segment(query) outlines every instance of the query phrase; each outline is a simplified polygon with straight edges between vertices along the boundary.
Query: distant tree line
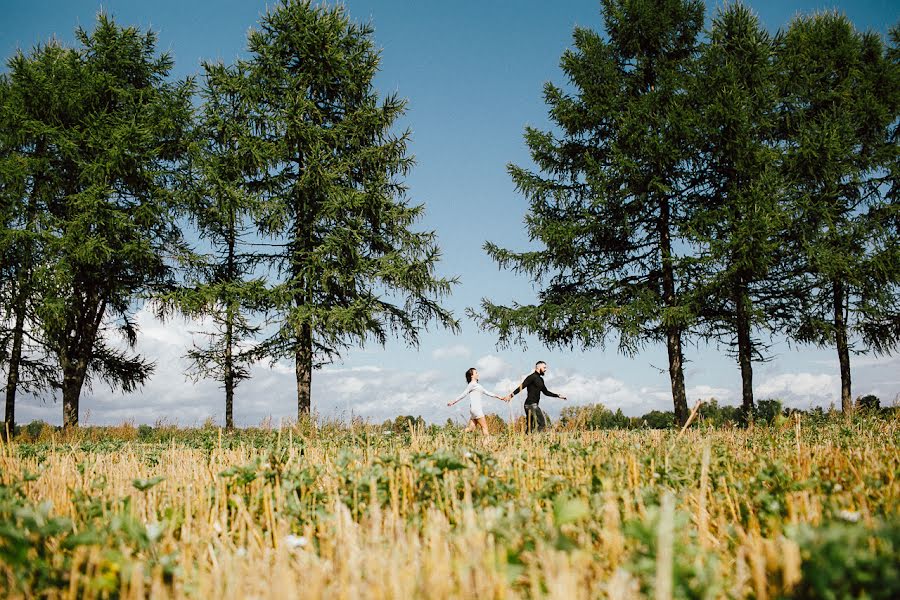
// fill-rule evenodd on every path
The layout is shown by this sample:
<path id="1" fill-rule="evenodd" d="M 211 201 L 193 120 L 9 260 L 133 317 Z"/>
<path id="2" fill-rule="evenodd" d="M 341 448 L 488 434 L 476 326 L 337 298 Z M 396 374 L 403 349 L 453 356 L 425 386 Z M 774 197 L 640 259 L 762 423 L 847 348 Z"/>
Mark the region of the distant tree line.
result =
<path id="1" fill-rule="evenodd" d="M 566 406 L 561 412 L 559 422 L 562 427 L 571 427 L 594 430 L 615 429 L 666 429 L 677 427 L 673 411 L 652 410 L 641 416 L 630 417 L 625 415 L 620 408 L 613 411 L 601 404 L 593 404 L 584 406 Z M 787 424 L 786 418 L 796 414 L 815 421 L 824 422 L 828 419 L 829 409 L 816 407 L 805 410 L 785 407 L 781 401 L 776 399 L 766 399 L 756 402 L 750 419 L 759 424 Z M 740 426 L 747 422 L 747 417 L 741 406 L 721 405 L 713 398 L 703 403 L 697 412 L 695 423 L 699 426 L 706 426 L 718 428 Z M 873 395 L 866 395 L 855 400 L 855 408 L 863 413 L 891 418 L 900 413 L 900 407 L 882 407 L 879 398 Z"/>
<path id="2" fill-rule="evenodd" d="M 100 383 L 128 392 L 142 385 L 153 373 L 153 359 L 136 354 L 136 311 L 151 305 L 162 319 L 181 313 L 207 324 L 205 339 L 189 351 L 193 375 L 220 381 L 225 394 L 225 425 L 232 428 L 235 390 L 257 360 L 290 360 L 295 366 L 298 418 L 310 413 L 312 372 L 348 348 L 398 337 L 414 347 L 424 326 L 434 323 L 457 331 L 455 316 L 441 304 L 456 281 L 435 274 L 440 252 L 435 232 L 415 229 L 425 207 L 410 203 L 403 180 L 413 166 L 408 131 L 393 131 L 406 106 L 396 94 L 380 98 L 373 84 L 380 60 L 371 25 L 352 22 L 344 8 L 281 0 L 248 35 L 247 58 L 231 64 L 204 63 L 198 79 L 171 80 L 172 58 L 157 52 L 156 34 L 120 25 L 101 12 L 92 31 L 76 29 L 77 48 L 52 41 L 11 57 L 0 80 L 0 340 L 6 423 L 14 427 L 16 394 L 61 394 L 64 426 L 77 426 L 83 388 Z M 485 245 L 498 264 L 532 277 L 541 287 L 537 304 L 505 306 L 488 300 L 468 313 L 504 345 L 534 334 L 547 346 L 602 348 L 611 336 L 627 355 L 658 341 L 667 346 L 675 422 L 685 422 L 684 346 L 696 340 L 713 340 L 735 354 L 741 371 L 743 415 L 753 412 L 752 365 L 765 357 L 764 334 L 836 349 L 841 367 L 843 409 L 851 409 L 850 351 L 892 352 L 900 339 L 900 213 L 898 207 L 900 76 L 900 27 L 891 28 L 890 39 L 857 31 L 845 17 L 830 12 L 797 18 L 784 30 L 770 36 L 745 6 L 722 6 L 707 32 L 700 0 L 602 0 L 605 35 L 580 27 L 560 63 L 570 85 L 544 87 L 554 131 L 525 130 L 536 171 L 510 164 L 512 180 L 530 204 L 525 226 L 536 248 L 522 252 Z"/>
<path id="3" fill-rule="evenodd" d="M 604 347 L 611 338 L 627 356 L 652 343 L 666 344 L 676 423 L 689 417 L 684 378 L 685 344 L 712 341 L 735 356 L 740 370 L 743 415 L 754 414 L 753 363 L 768 358 L 765 340 L 780 337 L 796 344 L 835 348 L 840 366 L 842 409 L 852 409 L 850 352 L 891 353 L 900 341 L 900 151 L 900 26 L 894 25 L 887 41 L 875 32 L 858 32 L 846 17 L 832 11 L 797 17 L 784 29 L 769 35 L 749 8 L 736 2 L 722 5 L 704 32 L 705 6 L 701 0 L 601 0 L 605 33 L 576 27 L 572 47 L 561 56 L 566 85 L 545 84 L 544 95 L 554 129 L 526 128 L 525 137 L 535 169 L 510 164 L 511 179 L 529 203 L 525 226 L 533 246 L 523 252 L 485 244 L 498 265 L 532 277 L 539 290 L 536 303 L 504 305 L 486 298 L 471 315 L 505 344 L 521 343 L 528 334 L 558 348 Z"/>

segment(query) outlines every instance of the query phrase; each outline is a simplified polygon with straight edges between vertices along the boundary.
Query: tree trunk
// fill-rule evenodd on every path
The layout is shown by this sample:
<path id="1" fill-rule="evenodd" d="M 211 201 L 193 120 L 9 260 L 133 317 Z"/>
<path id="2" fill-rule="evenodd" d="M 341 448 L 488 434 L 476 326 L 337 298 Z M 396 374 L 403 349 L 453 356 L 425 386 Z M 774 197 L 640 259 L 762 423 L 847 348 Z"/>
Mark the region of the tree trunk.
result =
<path id="1" fill-rule="evenodd" d="M 846 292 L 843 282 L 836 279 L 833 283 L 834 305 L 834 320 L 836 336 L 836 342 L 841 378 L 841 401 L 842 411 L 846 414 L 852 411 L 851 380 L 849 351 L 847 329 L 845 314 Z"/>
<path id="2" fill-rule="evenodd" d="M 234 427 L 233 418 L 233 403 L 235 383 L 234 378 L 233 353 L 233 331 L 235 318 L 239 307 L 236 309 L 231 298 L 228 298 L 226 308 L 225 352 L 224 369 L 225 403 L 225 428 L 231 431 Z M 228 236 L 227 277 L 229 282 L 233 282 L 236 278 L 235 251 L 235 221 L 233 211 L 230 216 Z"/>
<path id="3" fill-rule="evenodd" d="M 293 267 L 293 275 L 296 279 L 300 291 L 294 299 L 298 307 L 309 307 L 313 300 L 310 290 L 312 282 L 304 271 L 304 267 L 309 260 L 313 247 L 313 217 L 315 211 L 313 198 L 298 191 L 298 204 L 302 209 L 294 224 L 294 232 L 296 248 Z M 313 363 L 313 341 L 312 326 L 309 321 L 304 321 L 298 328 L 295 343 L 295 368 L 297 388 L 297 401 L 298 421 L 310 417 L 311 407 L 311 382 Z M 298 172 L 303 170 L 302 161 L 298 161 Z"/>
<path id="4" fill-rule="evenodd" d="M 742 392 L 742 411 L 745 419 L 749 419 L 755 406 L 753 392 L 752 355 L 752 350 L 750 308 L 750 302 L 743 279 L 739 278 L 735 292 L 736 322 L 738 349 L 738 360 L 741 372 Z"/>
<path id="5" fill-rule="evenodd" d="M 78 427 L 80 395 L 93 354 L 95 340 L 105 314 L 106 301 L 99 299 L 88 291 L 83 301 L 75 304 L 82 309 L 71 312 L 69 325 L 59 353 L 60 366 L 63 374 L 62 394 L 63 398 L 63 428 Z M 76 282 L 75 289 L 88 287 Z"/>
<path id="6" fill-rule="evenodd" d="M 85 378 L 87 367 L 87 362 L 83 360 L 79 359 L 74 361 L 62 360 L 63 380 L 63 387 L 62 391 L 63 403 L 63 424 L 64 428 L 73 428 L 78 426 L 80 394 Z"/>
<path id="7" fill-rule="evenodd" d="M 679 329 L 673 327 L 668 329 L 667 336 L 667 345 L 671 386 L 673 396 L 675 420 L 677 425 L 682 426 L 687 422 L 689 414 L 686 397 L 683 369 L 683 356 L 681 346 L 681 333 Z"/>
<path id="8" fill-rule="evenodd" d="M 18 385 L 24 333 L 25 309 L 26 309 L 25 292 L 20 287 L 15 307 L 15 321 L 13 343 L 10 357 L 5 399 L 6 403 L 5 410 L 5 422 L 9 431 L 13 432 L 15 424 L 15 402 Z"/>
<path id="9" fill-rule="evenodd" d="M 234 378 L 232 346 L 233 334 L 233 316 L 230 307 L 228 310 L 225 335 L 224 385 L 225 387 L 225 426 L 228 431 L 234 429 L 233 416 Z"/>
<path id="10" fill-rule="evenodd" d="M 310 416 L 311 404 L 312 347 L 312 332 L 310 323 L 305 323 L 300 326 L 298 333 L 298 338 L 295 353 L 295 364 L 297 387 L 297 398 L 298 420 Z"/>
<path id="11" fill-rule="evenodd" d="M 666 329 L 668 358 L 669 362 L 669 372 L 673 399 L 675 420 L 677 425 L 685 425 L 689 416 L 685 389 L 681 338 L 682 328 L 676 325 L 670 325 Z M 665 308 L 672 307 L 676 304 L 675 292 L 674 269 L 672 262 L 671 241 L 669 227 L 670 208 L 668 199 L 663 197 L 660 208 L 660 247 L 662 267 L 663 299 Z"/>
<path id="12" fill-rule="evenodd" d="M 6 390 L 5 422 L 10 434 L 14 431 L 15 421 L 15 402 L 19 384 L 26 311 L 31 290 L 32 268 L 32 244 L 30 237 L 26 237 L 27 242 L 24 249 L 23 260 L 17 271 L 16 298 L 14 304 L 15 321 Z M 39 179 L 36 177 L 31 197 L 27 200 L 25 228 L 28 233 L 33 233 L 35 229 L 36 198 L 39 190 Z M 45 149 L 45 144 L 41 141 L 37 147 L 37 156 L 43 156 Z"/>

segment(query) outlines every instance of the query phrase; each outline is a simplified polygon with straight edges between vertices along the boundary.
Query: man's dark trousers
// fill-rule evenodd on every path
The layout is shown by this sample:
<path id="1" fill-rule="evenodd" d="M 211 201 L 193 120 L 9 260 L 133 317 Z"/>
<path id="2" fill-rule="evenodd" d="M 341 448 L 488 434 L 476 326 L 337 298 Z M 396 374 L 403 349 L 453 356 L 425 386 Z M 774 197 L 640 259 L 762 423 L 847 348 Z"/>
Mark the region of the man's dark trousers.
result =
<path id="1" fill-rule="evenodd" d="M 526 432 L 530 433 L 535 430 L 535 426 L 538 432 L 546 429 L 546 421 L 543 413 L 538 404 L 524 404 L 526 423 Z"/>

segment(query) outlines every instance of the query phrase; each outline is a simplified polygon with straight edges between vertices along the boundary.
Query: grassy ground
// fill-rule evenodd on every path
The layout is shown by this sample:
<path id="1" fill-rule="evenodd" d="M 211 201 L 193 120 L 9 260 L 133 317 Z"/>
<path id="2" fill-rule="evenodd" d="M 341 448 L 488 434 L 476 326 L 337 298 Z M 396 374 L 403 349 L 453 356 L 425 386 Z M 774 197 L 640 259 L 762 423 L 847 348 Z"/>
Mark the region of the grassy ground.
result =
<path id="1" fill-rule="evenodd" d="M 0 451 L 0 596 L 79 598 L 442 598 L 823 597 L 899 597 L 900 421 L 859 417 L 819 423 L 789 420 L 778 426 L 728 430 L 650 431 L 559 431 L 530 436 L 509 432 L 486 441 L 446 427 L 387 434 L 380 428 L 360 425 L 353 428 L 297 426 L 276 431 L 248 430 L 228 434 L 211 428 L 136 436 L 133 428 L 68 434 L 48 433 L 35 442 L 5 444 Z"/>

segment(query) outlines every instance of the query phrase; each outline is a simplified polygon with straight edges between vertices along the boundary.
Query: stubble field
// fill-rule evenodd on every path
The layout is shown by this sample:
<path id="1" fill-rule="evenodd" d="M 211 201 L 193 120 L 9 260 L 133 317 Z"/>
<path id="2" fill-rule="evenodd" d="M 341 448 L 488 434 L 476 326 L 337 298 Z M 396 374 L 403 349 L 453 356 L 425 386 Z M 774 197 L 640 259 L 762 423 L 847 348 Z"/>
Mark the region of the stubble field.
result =
<path id="1" fill-rule="evenodd" d="M 92 598 L 581 598 L 854 597 L 896 597 L 900 592 L 898 499 L 900 495 L 900 428 L 897 418 L 835 417 L 827 421 L 787 420 L 779 426 L 727 430 L 649 431 L 557 431 L 530 436 L 511 431 L 485 441 L 450 428 L 421 428 L 390 435 L 379 427 L 296 426 L 228 433 L 213 429 L 157 431 L 138 438 L 133 427 L 44 435 L 37 441 L 6 444 L 0 448 L 0 593 L 3 597 Z"/>

